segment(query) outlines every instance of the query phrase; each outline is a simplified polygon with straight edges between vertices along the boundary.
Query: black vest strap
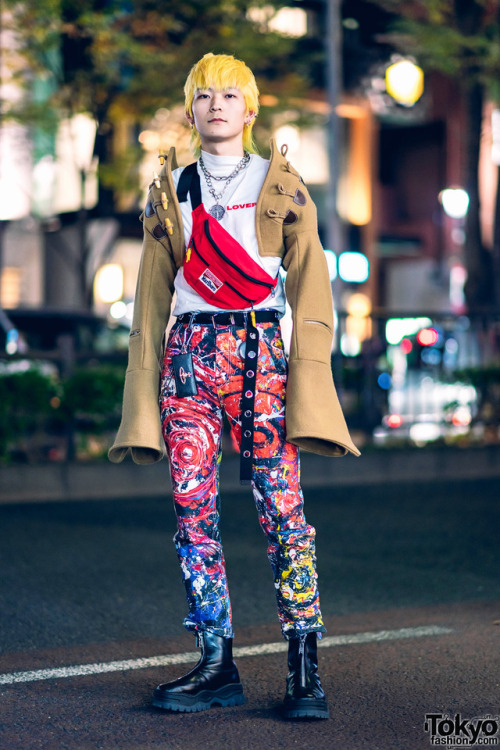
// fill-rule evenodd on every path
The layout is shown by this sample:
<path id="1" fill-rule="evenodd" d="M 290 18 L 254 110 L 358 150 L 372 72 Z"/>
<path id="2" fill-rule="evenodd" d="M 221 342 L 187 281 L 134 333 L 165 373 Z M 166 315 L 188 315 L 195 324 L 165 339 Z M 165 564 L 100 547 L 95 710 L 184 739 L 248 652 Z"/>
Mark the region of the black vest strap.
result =
<path id="1" fill-rule="evenodd" d="M 180 177 L 176 192 L 179 202 L 186 202 L 189 193 L 191 200 L 193 210 L 201 204 L 201 188 L 199 175 L 197 169 L 197 162 L 194 162 L 186 167 L 185 167 Z"/>

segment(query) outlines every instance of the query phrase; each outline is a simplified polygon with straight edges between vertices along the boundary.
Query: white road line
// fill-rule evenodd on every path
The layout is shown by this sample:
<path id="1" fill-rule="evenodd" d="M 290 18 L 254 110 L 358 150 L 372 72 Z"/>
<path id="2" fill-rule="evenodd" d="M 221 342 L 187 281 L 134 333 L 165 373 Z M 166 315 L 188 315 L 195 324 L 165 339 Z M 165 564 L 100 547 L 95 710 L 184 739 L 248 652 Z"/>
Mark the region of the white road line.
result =
<path id="1" fill-rule="evenodd" d="M 110 672 L 123 671 L 196 662 L 199 658 L 199 651 L 197 651 L 102 663 L 96 663 L 66 667 L 0 674 L 0 683 L 5 685 L 18 683 L 70 677 L 85 676 Z M 363 643 L 449 634 L 454 630 L 444 627 L 431 625 L 426 626 L 350 634 L 335 636 L 324 637 L 318 642 L 318 646 L 322 648 Z M 255 656 L 283 652 L 287 651 L 288 645 L 284 640 L 280 642 L 233 648 L 234 657 Z"/>

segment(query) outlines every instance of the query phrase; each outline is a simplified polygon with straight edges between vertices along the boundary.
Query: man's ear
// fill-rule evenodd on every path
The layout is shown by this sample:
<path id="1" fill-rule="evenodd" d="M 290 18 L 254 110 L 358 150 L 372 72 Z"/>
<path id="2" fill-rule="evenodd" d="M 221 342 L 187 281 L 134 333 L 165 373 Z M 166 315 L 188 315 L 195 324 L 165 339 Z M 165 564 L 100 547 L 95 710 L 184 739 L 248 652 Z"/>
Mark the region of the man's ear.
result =
<path id="1" fill-rule="evenodd" d="M 256 116 L 256 114 L 254 110 L 249 110 L 247 113 L 245 120 L 248 126 L 251 123 Z"/>
<path id="2" fill-rule="evenodd" d="M 186 112 L 185 115 L 185 117 L 191 126 L 192 128 L 194 124 L 194 118 L 190 114 Z"/>

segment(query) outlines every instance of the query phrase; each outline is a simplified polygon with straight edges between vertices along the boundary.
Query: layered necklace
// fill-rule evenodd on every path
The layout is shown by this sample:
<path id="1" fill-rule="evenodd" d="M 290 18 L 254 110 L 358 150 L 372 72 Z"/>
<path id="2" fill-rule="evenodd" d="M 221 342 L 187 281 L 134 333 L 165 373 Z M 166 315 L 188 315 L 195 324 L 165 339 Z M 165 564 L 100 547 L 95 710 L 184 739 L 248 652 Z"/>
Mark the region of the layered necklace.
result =
<path id="1" fill-rule="evenodd" d="M 215 204 L 210 207 L 209 212 L 211 216 L 220 221 L 225 213 L 225 209 L 220 203 L 222 197 L 231 181 L 244 169 L 245 169 L 250 161 L 250 153 L 245 152 L 243 157 L 229 176 L 217 176 L 210 173 L 205 166 L 202 155 L 199 158 L 199 163 L 205 179 L 208 189 L 214 200 Z M 217 193 L 211 180 L 220 181 L 226 181 L 220 193 Z"/>

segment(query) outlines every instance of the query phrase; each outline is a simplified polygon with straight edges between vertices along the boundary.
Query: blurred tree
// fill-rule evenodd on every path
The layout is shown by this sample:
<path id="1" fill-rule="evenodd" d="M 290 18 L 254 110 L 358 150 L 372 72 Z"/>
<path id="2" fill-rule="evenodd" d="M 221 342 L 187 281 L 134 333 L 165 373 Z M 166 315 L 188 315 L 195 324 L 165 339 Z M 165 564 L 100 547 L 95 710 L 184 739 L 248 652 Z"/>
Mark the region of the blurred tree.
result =
<path id="1" fill-rule="evenodd" d="M 32 369 L 22 372 L 4 373 L 0 374 L 0 464 L 7 462 L 12 451 L 26 458 L 34 448 L 37 434 L 43 434 L 48 420 L 54 410 L 51 403 L 52 399 L 56 396 L 56 384 L 53 378 L 36 369 Z"/>
<path id="2" fill-rule="evenodd" d="M 500 273 L 500 194 L 497 193 L 496 226 L 493 252 L 486 250 L 481 237 L 478 169 L 484 102 L 487 97 L 500 104 L 500 0 L 377 0 L 370 1 L 401 18 L 393 24 L 392 42 L 405 53 L 412 52 L 418 55 L 419 63 L 429 70 L 437 70 L 457 80 L 462 89 L 468 118 L 466 148 L 466 189 L 471 199 L 466 221 L 465 263 L 468 273 L 465 292 L 469 310 L 475 311 L 500 303 L 500 288 L 495 289 L 495 279 Z"/>
<path id="3" fill-rule="evenodd" d="M 307 90 L 307 81 L 294 63 L 297 42 L 293 38 L 270 32 L 266 26 L 249 17 L 247 0 L 72 0 L 4 0 L 4 7 L 9 10 L 4 23 L 16 34 L 18 42 L 17 54 L 26 60 L 24 68 L 18 66 L 17 78 L 30 88 L 34 78 L 50 79 L 53 83 L 47 96 L 41 102 L 31 95 L 8 110 L 4 105 L 4 114 L 53 131 L 60 120 L 79 112 L 90 112 L 98 123 L 95 153 L 99 157 L 100 175 L 99 213 L 110 216 L 114 213 L 113 188 L 120 184 L 135 188 L 138 196 L 137 166 L 142 152 L 137 141 L 128 144 L 126 153 L 116 153 L 114 134 L 117 124 L 122 120 L 139 125 L 153 116 L 158 109 L 182 103 L 184 81 L 191 66 L 206 52 L 233 54 L 245 60 L 254 71 L 263 94 L 270 93 L 279 99 L 292 93 L 296 96 Z M 251 7 L 266 5 L 264 0 L 256 0 Z M 272 4 L 277 8 L 287 3 L 278 0 Z"/>
<path id="4" fill-rule="evenodd" d="M 262 94 L 268 96 L 255 131 L 257 140 L 268 143 L 270 114 L 283 106 L 288 97 L 302 97 L 308 90 L 307 66 L 296 38 L 269 31 L 269 13 L 287 4 L 285 0 L 275 0 L 271 6 L 262 0 L 127 0 L 3 0 L 2 21 L 9 47 L 4 46 L 2 60 L 11 67 L 13 79 L 27 91 L 25 96 L 13 102 L 2 102 L 2 119 L 11 118 L 33 127 L 35 162 L 54 152 L 56 132 L 61 122 L 80 112 L 91 113 L 97 124 L 94 153 L 98 158 L 99 193 L 97 206 L 91 211 L 94 218 L 112 217 L 126 205 L 135 209 L 142 199 L 142 179 L 139 170 L 144 153 L 137 137 L 159 110 L 174 109 L 183 103 L 183 85 L 191 66 L 206 52 L 233 54 L 245 60 L 254 71 Z M 54 255 L 61 260 L 64 273 L 48 271 L 58 293 L 75 280 L 78 298 L 74 305 L 90 308 L 92 297 L 91 250 L 86 229 L 87 213 L 83 203 L 75 222 L 63 239 L 60 232 L 45 234 L 45 244 L 54 268 Z M 86 170 L 79 166 L 84 196 Z M 248 11 L 261 8 L 260 16 Z"/>

